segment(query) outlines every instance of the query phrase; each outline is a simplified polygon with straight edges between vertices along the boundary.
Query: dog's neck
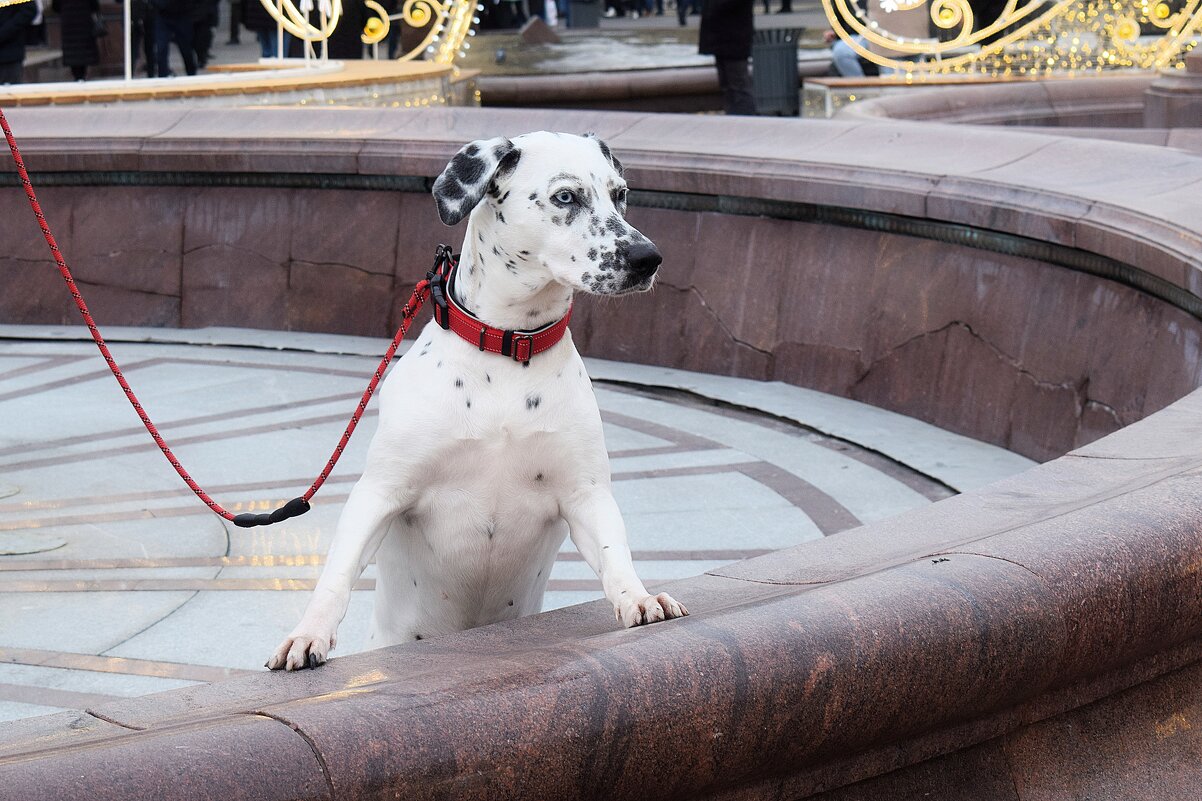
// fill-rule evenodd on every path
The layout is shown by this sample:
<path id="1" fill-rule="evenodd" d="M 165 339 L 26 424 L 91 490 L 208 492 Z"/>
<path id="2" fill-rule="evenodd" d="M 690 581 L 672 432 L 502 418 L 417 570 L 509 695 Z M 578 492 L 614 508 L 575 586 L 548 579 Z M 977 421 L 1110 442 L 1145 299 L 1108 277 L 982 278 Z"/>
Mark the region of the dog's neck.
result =
<path id="1" fill-rule="evenodd" d="M 482 321 L 494 327 L 510 330 L 534 330 L 559 320 L 569 311 L 573 290 L 553 280 L 540 278 L 535 255 L 510 254 L 498 248 L 482 244 L 475 225 L 469 225 L 456 273 L 454 289 L 456 299 L 460 305 Z"/>

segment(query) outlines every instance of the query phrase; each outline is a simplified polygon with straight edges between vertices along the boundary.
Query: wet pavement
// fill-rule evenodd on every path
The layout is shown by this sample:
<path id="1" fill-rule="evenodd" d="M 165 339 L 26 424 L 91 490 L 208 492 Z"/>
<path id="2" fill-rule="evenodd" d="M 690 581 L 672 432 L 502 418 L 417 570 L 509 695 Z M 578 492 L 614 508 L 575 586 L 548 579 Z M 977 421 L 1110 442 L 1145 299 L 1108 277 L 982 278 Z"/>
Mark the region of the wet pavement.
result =
<path id="1" fill-rule="evenodd" d="M 0 581 L 0 720 L 15 719 L 213 680 L 260 667 L 276 643 L 298 619 L 322 563 L 342 502 L 356 478 L 376 421 L 374 404 L 309 514 L 269 528 L 238 529 L 213 514 L 185 487 L 148 437 L 90 341 L 79 341 L 80 328 L 0 326 L 0 554 Z M 1032 463 L 1022 457 L 873 407 L 785 385 L 695 374 L 670 369 L 592 360 L 589 364 L 605 422 L 616 495 L 625 517 L 638 570 L 649 586 L 885 518 L 1022 470 Z M 131 384 L 182 462 L 218 501 L 235 512 L 268 510 L 304 491 L 336 442 L 387 342 L 365 338 L 227 329 L 198 330 L 112 329 L 106 332 Z M 599 583 L 568 542 L 555 565 L 545 602 L 548 609 L 601 597 Z M 374 574 L 372 565 L 356 587 L 335 656 L 356 651 L 366 638 Z"/>
<path id="2" fill-rule="evenodd" d="M 562 40 L 559 44 L 525 44 L 514 29 L 482 31 L 468 40 L 470 46 L 458 66 L 491 74 L 539 74 L 712 65 L 713 58 L 697 54 L 698 15 L 689 16 L 682 27 L 670 3 L 663 16 L 602 18 L 597 29 L 566 28 L 562 21 L 553 29 Z M 800 46 L 817 57 L 827 54 L 827 46 L 822 43 L 822 32 L 829 27 L 819 3 L 795 3 L 791 13 L 778 13 L 779 3 L 773 2 L 771 13 L 765 13 L 762 4 L 756 3 L 756 28 L 804 28 Z M 228 4 L 221 3 L 222 18 L 214 37 L 212 64 L 219 65 L 255 62 L 260 55 L 253 32 L 241 29 L 237 45 L 229 42 Z M 183 68 L 177 52 L 173 50 L 171 55 L 174 72 L 182 76 Z"/>

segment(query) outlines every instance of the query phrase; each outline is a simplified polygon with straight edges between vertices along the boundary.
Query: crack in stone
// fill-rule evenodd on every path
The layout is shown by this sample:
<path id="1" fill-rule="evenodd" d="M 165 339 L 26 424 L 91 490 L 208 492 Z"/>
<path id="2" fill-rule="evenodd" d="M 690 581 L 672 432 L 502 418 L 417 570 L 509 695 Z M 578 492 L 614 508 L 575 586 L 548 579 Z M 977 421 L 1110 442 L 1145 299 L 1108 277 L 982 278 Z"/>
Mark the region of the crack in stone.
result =
<path id="1" fill-rule="evenodd" d="M 729 339 L 737 345 L 747 348 L 766 357 L 770 360 L 769 374 L 772 374 L 771 363 L 774 358 L 774 352 L 756 346 L 737 337 L 725 323 L 717 312 L 708 302 L 703 294 L 693 285 L 682 287 L 669 283 L 661 279 L 657 284 L 679 292 L 691 293 L 696 296 L 702 307 Z"/>
<path id="2" fill-rule="evenodd" d="M 289 263 L 289 268 L 295 265 L 347 269 L 358 272 L 369 277 L 375 277 L 391 279 L 394 277 L 392 272 L 375 272 L 365 268 L 350 264 L 337 262 L 316 262 L 299 259 L 291 259 Z"/>
<path id="3" fill-rule="evenodd" d="M 1071 381 L 1053 382 L 1039 378 L 1027 369 L 1016 359 L 974 330 L 969 323 L 958 320 L 952 320 L 937 329 L 917 334 L 890 348 L 887 353 L 872 361 L 849 389 L 849 396 L 868 378 L 876 366 L 896 352 L 921 339 L 946 332 L 953 328 L 960 328 L 989 349 L 997 359 L 1005 364 L 1037 388 L 1055 391 L 1068 391 L 1072 393 L 1076 403 L 1076 418 L 1079 423 L 1086 408 L 1092 406 L 1108 413 L 1120 428 L 1125 425 L 1115 407 L 1088 396 L 1089 378 L 1087 377 L 1079 384 Z"/>

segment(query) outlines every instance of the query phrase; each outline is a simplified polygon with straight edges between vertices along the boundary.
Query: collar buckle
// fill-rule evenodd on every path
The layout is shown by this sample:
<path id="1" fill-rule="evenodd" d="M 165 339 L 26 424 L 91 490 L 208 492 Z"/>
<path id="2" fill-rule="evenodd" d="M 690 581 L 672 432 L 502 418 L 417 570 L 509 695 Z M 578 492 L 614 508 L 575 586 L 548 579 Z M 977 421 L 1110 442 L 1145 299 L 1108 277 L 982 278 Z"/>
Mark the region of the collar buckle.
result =
<path id="1" fill-rule="evenodd" d="M 503 334 L 501 344 L 501 355 L 508 357 L 520 362 L 528 363 L 533 353 L 533 335 L 519 333 L 507 329 Z"/>

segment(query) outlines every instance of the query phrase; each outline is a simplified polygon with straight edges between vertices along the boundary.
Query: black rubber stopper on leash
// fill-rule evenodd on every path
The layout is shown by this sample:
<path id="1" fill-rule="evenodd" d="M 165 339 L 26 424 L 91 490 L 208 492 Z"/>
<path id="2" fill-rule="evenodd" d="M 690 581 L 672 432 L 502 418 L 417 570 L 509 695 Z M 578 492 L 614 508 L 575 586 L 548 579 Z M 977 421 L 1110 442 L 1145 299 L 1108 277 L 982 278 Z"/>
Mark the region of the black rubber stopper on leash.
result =
<path id="1" fill-rule="evenodd" d="M 270 525 L 290 518 L 299 516 L 309 511 L 311 507 L 307 500 L 301 496 L 291 500 L 281 507 L 269 513 L 256 514 L 248 513 L 240 514 L 234 517 L 232 522 L 237 526 L 245 528 Z"/>

